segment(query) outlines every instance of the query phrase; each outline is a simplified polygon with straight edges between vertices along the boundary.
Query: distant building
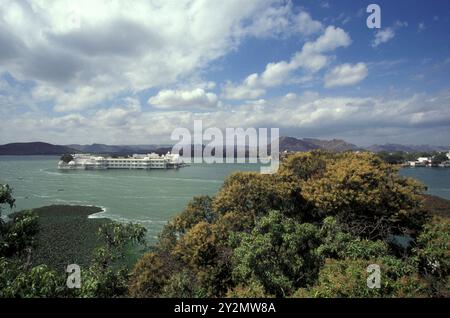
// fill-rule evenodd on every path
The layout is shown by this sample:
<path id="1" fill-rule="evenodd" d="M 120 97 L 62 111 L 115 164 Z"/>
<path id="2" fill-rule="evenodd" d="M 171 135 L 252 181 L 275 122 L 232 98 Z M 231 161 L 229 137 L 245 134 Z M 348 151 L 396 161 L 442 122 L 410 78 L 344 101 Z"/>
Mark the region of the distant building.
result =
<path id="1" fill-rule="evenodd" d="M 184 163 L 178 154 L 168 154 L 160 156 L 154 153 L 149 154 L 135 154 L 131 157 L 109 157 L 95 156 L 87 154 L 72 154 L 73 160 L 67 163 L 61 160 L 58 164 L 58 169 L 73 169 L 94 170 L 117 169 L 160 169 L 177 168 L 184 165 Z"/>
<path id="2" fill-rule="evenodd" d="M 414 161 L 408 161 L 407 165 L 411 167 L 426 167 L 427 163 L 426 162 Z"/>
<path id="3" fill-rule="evenodd" d="M 417 160 L 418 162 L 426 164 L 431 162 L 432 160 L 432 158 L 430 157 L 421 157 L 417 158 Z"/>

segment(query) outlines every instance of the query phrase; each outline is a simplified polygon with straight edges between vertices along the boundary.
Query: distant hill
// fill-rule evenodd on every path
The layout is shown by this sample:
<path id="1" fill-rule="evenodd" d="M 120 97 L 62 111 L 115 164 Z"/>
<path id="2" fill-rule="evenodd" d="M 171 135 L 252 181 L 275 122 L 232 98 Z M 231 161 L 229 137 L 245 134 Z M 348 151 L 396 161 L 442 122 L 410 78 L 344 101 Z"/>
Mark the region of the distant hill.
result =
<path id="1" fill-rule="evenodd" d="M 304 138 L 303 140 L 310 143 L 318 146 L 322 149 L 324 149 L 330 151 L 338 152 L 356 150 L 362 149 L 361 148 L 353 144 L 352 144 L 340 139 L 324 140 L 308 138 Z"/>
<path id="2" fill-rule="evenodd" d="M 313 143 L 308 142 L 301 139 L 294 138 L 294 137 L 283 136 L 279 138 L 279 149 L 281 152 L 284 151 L 291 151 L 304 152 L 320 148 L 319 146 Z"/>
<path id="3" fill-rule="evenodd" d="M 280 151 L 308 151 L 316 149 L 320 149 L 335 152 L 365 150 L 371 151 L 376 153 L 384 151 L 389 153 L 396 152 L 406 152 L 410 153 L 425 152 L 432 152 L 436 151 L 441 152 L 446 152 L 450 150 L 450 146 L 419 145 L 386 144 L 380 145 L 377 144 L 366 147 L 360 147 L 356 145 L 340 139 L 325 140 L 310 138 L 296 139 L 298 138 L 284 136 L 279 138 L 279 147 Z"/>
<path id="4" fill-rule="evenodd" d="M 445 152 L 449 150 L 450 146 L 444 146 L 422 145 L 411 145 L 391 144 L 385 144 L 381 145 L 374 145 L 364 148 L 373 152 L 381 152 L 383 151 L 391 153 L 394 152 L 406 152 L 410 153 L 419 152 L 435 152 L 433 151 Z"/>
<path id="5" fill-rule="evenodd" d="M 296 151 L 300 152 L 313 150 L 320 149 L 328 151 L 339 152 L 343 151 L 356 150 L 361 149 L 355 145 L 339 139 L 328 140 L 324 140 L 309 138 L 298 139 L 293 137 L 288 137 L 284 136 L 279 138 L 279 148 L 281 152 L 286 151 Z"/>
<path id="6" fill-rule="evenodd" d="M 166 153 L 173 147 L 170 145 L 109 145 L 103 144 L 94 143 L 94 144 L 89 145 L 71 144 L 66 146 L 75 149 L 79 152 L 89 153 L 110 154 L 128 154 L 141 153 L 162 152 Z"/>
<path id="7" fill-rule="evenodd" d="M 66 146 L 56 145 L 51 144 L 42 142 L 28 142 L 26 143 L 11 143 L 3 145 L 0 145 L 0 155 L 59 155 L 67 153 L 72 153 L 76 150 Z"/>
<path id="8" fill-rule="evenodd" d="M 86 153 L 112 155 L 128 155 L 136 153 L 149 153 L 154 152 L 160 154 L 165 154 L 172 149 L 172 145 L 165 144 L 161 145 L 152 144 L 146 145 L 109 145 L 96 143 L 89 145 L 72 144 L 68 145 L 54 145 L 49 143 L 39 142 L 29 142 L 25 143 L 11 143 L 0 146 L 0 155 L 59 155 L 67 153 Z M 389 144 L 379 145 L 374 145 L 367 147 L 359 147 L 353 144 L 340 139 L 325 140 L 312 138 L 305 138 L 301 139 L 293 137 L 284 136 L 279 138 L 279 148 L 280 152 L 287 151 L 304 152 L 318 149 L 335 152 L 363 150 L 368 150 L 374 152 L 378 152 L 385 151 L 390 153 L 395 152 L 406 152 L 410 153 L 439 151 L 446 152 L 450 150 L 450 146 L 414 145 Z M 227 153 L 225 146 L 223 150 L 224 155 Z M 191 151 L 193 154 L 193 147 L 191 144 Z M 234 153 L 236 154 L 237 149 L 235 146 Z M 248 146 L 244 151 L 248 152 Z"/>

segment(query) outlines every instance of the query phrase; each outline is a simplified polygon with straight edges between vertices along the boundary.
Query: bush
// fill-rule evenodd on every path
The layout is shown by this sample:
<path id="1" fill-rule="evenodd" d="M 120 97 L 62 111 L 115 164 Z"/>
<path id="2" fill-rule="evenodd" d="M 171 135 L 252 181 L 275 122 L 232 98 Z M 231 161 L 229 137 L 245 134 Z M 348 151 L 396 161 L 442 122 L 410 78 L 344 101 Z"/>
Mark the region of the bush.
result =
<path id="1" fill-rule="evenodd" d="M 326 171 L 322 175 L 310 179 L 302 185 L 302 194 L 305 198 L 313 203 L 316 208 L 314 213 L 321 217 L 335 216 L 341 224 L 345 226 L 345 230 L 363 238 L 374 239 L 385 239 L 392 234 L 408 234 L 413 235 L 419 232 L 426 221 L 426 215 L 421 206 L 421 196 L 424 190 L 423 186 L 414 180 L 398 176 L 396 168 L 383 162 L 376 155 L 368 153 L 346 153 L 327 161 Z"/>
<path id="2" fill-rule="evenodd" d="M 420 234 L 428 219 L 422 208 L 421 197 L 424 187 L 413 180 L 398 176 L 396 168 L 385 163 L 376 156 L 368 153 L 351 153 L 337 154 L 313 152 L 290 155 L 283 159 L 279 172 L 273 175 L 262 175 L 255 173 L 235 173 L 226 179 L 222 187 L 214 198 L 202 197 L 194 198 L 183 212 L 166 225 L 153 252 L 144 256 L 136 265 L 130 287 L 130 295 L 152 297 L 202 297 L 264 297 L 268 296 L 285 297 L 293 296 L 318 297 L 405 297 L 426 295 L 430 286 L 418 270 L 421 259 L 437 259 L 440 265 L 447 256 L 442 243 L 449 238 L 438 234 Z M 390 241 L 394 235 L 409 236 L 413 244 L 419 235 L 420 246 L 415 255 L 410 249 L 399 257 Z M 367 289 L 367 264 L 378 263 L 382 270 L 382 289 Z"/>
<path id="3" fill-rule="evenodd" d="M 450 254 L 450 220 L 447 218 L 435 217 L 432 222 L 426 225 L 424 230 L 418 238 L 416 247 L 414 251 L 418 258 L 420 273 L 427 278 L 430 286 L 430 294 L 433 296 L 449 296 Z"/>
<path id="4" fill-rule="evenodd" d="M 388 260 L 378 259 L 367 260 L 359 259 L 347 259 L 341 260 L 327 259 L 324 266 L 320 271 L 317 284 L 312 287 L 299 289 L 294 293 L 293 297 L 337 298 L 400 297 L 415 297 L 426 296 L 427 284 L 415 273 L 408 273 L 400 276 L 397 267 L 390 265 Z M 381 278 L 380 288 L 370 288 L 366 285 L 369 274 L 366 270 L 370 264 L 377 264 L 380 266 Z"/>
<path id="5" fill-rule="evenodd" d="M 37 266 L 33 268 L 29 269 L 22 265 L 9 261 L 4 258 L 0 258 L 0 298 L 16 298 L 61 297 L 65 295 L 64 289 L 65 285 L 64 277 L 51 270 L 46 265 Z"/>
<path id="6" fill-rule="evenodd" d="M 159 297 L 162 293 L 164 287 L 172 274 L 171 265 L 168 259 L 159 254 L 151 252 L 144 255 L 137 263 L 134 268 L 129 288 L 130 295 L 133 297 Z"/>
<path id="7" fill-rule="evenodd" d="M 272 211 L 267 216 L 260 219 L 251 233 L 244 233 L 240 235 L 240 244 L 234 251 L 234 274 L 238 282 L 243 283 L 253 280 L 262 285 L 267 293 L 279 296 L 286 296 L 300 286 L 304 286 L 314 281 L 322 259 L 316 254 L 314 249 L 320 244 L 319 231 L 316 227 L 310 224 L 299 224 L 292 220 L 283 216 L 280 212 Z"/>

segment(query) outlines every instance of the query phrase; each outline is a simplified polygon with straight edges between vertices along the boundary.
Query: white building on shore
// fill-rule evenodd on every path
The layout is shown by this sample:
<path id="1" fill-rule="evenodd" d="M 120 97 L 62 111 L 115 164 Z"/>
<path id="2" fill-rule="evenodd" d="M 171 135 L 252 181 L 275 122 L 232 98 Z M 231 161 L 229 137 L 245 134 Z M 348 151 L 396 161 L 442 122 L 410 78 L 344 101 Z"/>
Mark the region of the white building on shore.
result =
<path id="1" fill-rule="evenodd" d="M 72 154 L 72 160 L 68 162 L 61 160 L 58 163 L 58 168 L 70 170 L 74 169 L 91 170 L 120 169 L 142 169 L 146 170 L 151 169 L 165 169 L 178 168 L 184 165 L 184 163 L 178 154 L 170 154 L 170 153 L 161 156 L 155 153 L 149 154 L 135 154 L 130 157 L 106 157 L 87 154 Z"/>

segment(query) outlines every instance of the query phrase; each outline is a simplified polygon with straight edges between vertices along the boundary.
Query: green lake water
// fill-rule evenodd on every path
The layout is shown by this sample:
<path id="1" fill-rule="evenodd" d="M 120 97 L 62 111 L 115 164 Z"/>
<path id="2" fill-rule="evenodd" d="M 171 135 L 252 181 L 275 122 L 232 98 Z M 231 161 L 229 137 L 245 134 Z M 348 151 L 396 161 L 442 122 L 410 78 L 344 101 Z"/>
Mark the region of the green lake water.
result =
<path id="1" fill-rule="evenodd" d="M 59 158 L 55 156 L 0 156 L 0 184 L 7 183 L 13 187 L 16 204 L 14 211 L 54 204 L 92 205 L 102 207 L 105 211 L 92 217 L 107 217 L 114 220 L 139 222 L 148 228 L 150 237 L 154 238 L 169 219 L 183 210 L 189 200 L 195 195 L 214 195 L 222 184 L 224 179 L 233 171 L 259 171 L 259 165 L 253 164 L 199 164 L 181 168 L 177 170 L 122 170 L 88 171 L 84 170 L 72 171 L 59 171 L 56 167 Z M 428 188 L 428 193 L 450 199 L 450 169 L 442 168 L 408 168 L 400 170 L 402 175 L 413 177 L 425 183 Z"/>
<path id="2" fill-rule="evenodd" d="M 0 184 L 8 183 L 13 189 L 16 205 L 13 211 L 55 204 L 90 205 L 102 207 L 105 211 L 92 217 L 107 217 L 115 220 L 127 222 L 139 222 L 148 228 L 149 236 L 154 238 L 169 219 L 183 210 L 189 200 L 195 195 L 214 195 L 223 183 L 224 178 L 234 171 L 248 171 L 259 170 L 259 165 L 253 164 L 196 164 L 178 169 L 160 170 L 116 170 L 94 171 L 90 170 L 62 171 L 56 168 L 59 157 L 51 156 L 0 156 Z"/>

